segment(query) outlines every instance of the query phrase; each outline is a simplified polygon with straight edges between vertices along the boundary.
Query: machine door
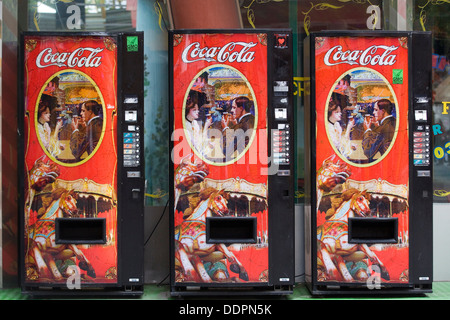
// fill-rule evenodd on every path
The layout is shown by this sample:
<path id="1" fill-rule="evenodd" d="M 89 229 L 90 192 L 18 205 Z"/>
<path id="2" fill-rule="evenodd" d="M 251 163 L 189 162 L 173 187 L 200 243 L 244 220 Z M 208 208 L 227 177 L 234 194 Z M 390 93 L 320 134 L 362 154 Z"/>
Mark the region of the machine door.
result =
<path id="1" fill-rule="evenodd" d="M 315 277 L 318 283 L 366 283 L 373 275 L 385 283 L 408 283 L 410 246 L 409 240 L 410 202 L 410 175 L 409 156 L 410 152 L 408 119 L 409 107 L 409 55 L 408 38 L 404 36 L 378 36 L 374 32 L 373 36 L 329 35 L 314 38 L 314 79 L 315 155 L 316 176 L 315 181 L 315 218 L 317 230 L 316 267 Z"/>
<path id="2" fill-rule="evenodd" d="M 118 166 L 117 115 L 118 111 L 117 92 L 117 52 L 118 38 L 114 36 L 74 35 L 49 35 L 42 34 L 27 34 L 23 36 L 23 132 L 22 137 L 24 161 L 23 165 L 22 236 L 22 278 L 24 286 L 66 286 L 69 276 L 77 276 L 81 285 L 116 284 L 118 280 L 118 223 L 117 174 Z"/>
<path id="3" fill-rule="evenodd" d="M 267 284 L 269 270 L 268 201 L 267 102 L 267 34 L 245 33 L 180 33 L 173 36 L 173 133 L 173 162 L 174 182 L 173 191 L 174 261 L 173 280 L 175 285 L 219 283 L 238 284 L 258 283 Z"/>

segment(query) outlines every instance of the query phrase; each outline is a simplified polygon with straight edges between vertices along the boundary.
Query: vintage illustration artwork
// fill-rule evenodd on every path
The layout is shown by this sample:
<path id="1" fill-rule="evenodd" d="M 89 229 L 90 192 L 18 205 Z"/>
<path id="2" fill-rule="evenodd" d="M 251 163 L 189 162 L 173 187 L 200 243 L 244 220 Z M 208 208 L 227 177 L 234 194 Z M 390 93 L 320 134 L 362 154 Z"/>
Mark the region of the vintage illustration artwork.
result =
<path id="1" fill-rule="evenodd" d="M 173 90 L 174 94 L 174 147 L 173 151 L 174 171 L 174 201 L 175 283 L 243 283 L 268 282 L 268 243 L 267 174 L 262 174 L 267 167 L 267 120 L 266 116 L 267 102 L 267 51 L 265 34 L 244 34 L 181 34 L 175 36 L 173 56 L 174 72 Z M 256 219 L 255 238 L 244 242 L 232 242 L 229 238 L 222 241 L 208 241 L 207 219 L 247 218 Z"/>
<path id="2" fill-rule="evenodd" d="M 406 38 L 362 37 L 324 37 L 316 39 L 316 70 L 317 88 L 328 88 L 316 91 L 316 137 L 317 149 L 316 166 L 317 170 L 316 183 L 317 205 L 316 219 L 317 231 L 317 280 L 324 282 L 365 282 L 375 276 L 384 282 L 404 282 L 409 280 L 408 183 L 408 148 L 408 51 Z M 396 229 L 391 238 L 378 241 L 362 240 L 351 240 L 350 219 L 388 218 Z"/>
<path id="3" fill-rule="evenodd" d="M 95 153 L 104 133 L 104 105 L 103 98 L 96 85 L 86 75 L 79 71 L 69 71 L 60 73 L 52 77 L 41 93 L 35 117 L 37 136 L 46 154 L 57 161 L 66 164 L 76 164 L 89 158 Z"/>
<path id="4" fill-rule="evenodd" d="M 25 282 L 32 284 L 63 283 L 76 271 L 80 276 L 81 283 L 117 283 L 117 186 L 116 95 L 117 80 L 116 75 L 117 50 L 115 38 L 96 36 L 72 36 L 68 37 L 27 35 L 24 39 L 25 45 L 24 68 L 25 115 L 24 119 L 25 145 L 25 202 L 23 215 L 24 227 Z M 81 237 L 82 241 L 71 241 L 72 237 L 79 239 L 78 229 L 70 229 L 73 224 L 62 223 L 69 220 L 96 228 L 105 235 L 100 238 Z M 64 233 L 74 234 L 66 240 Z"/>
<path id="5" fill-rule="evenodd" d="M 388 154 L 390 149 L 395 142 L 396 134 L 398 130 L 396 95 L 392 91 L 390 84 L 382 75 L 373 70 L 360 68 L 356 68 L 343 75 L 331 91 L 328 105 L 325 112 L 327 125 L 326 129 L 333 148 L 337 154 L 355 165 L 365 166 L 381 160 Z"/>
<path id="6" fill-rule="evenodd" d="M 229 66 L 214 66 L 201 71 L 199 76 L 194 81 L 185 100 L 186 105 L 183 110 L 184 118 L 183 126 L 192 150 L 208 163 L 221 164 L 232 162 L 244 155 L 248 149 L 256 133 L 257 115 L 258 110 L 251 85 L 246 81 L 244 76 L 237 70 Z"/>

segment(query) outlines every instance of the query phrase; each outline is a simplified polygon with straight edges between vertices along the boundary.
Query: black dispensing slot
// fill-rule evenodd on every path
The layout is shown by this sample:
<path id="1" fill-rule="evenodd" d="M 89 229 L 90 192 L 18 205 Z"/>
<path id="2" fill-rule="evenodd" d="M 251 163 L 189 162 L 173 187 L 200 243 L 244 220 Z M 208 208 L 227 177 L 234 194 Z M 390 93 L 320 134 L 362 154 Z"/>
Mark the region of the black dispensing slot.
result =
<path id="1" fill-rule="evenodd" d="M 256 226 L 257 221 L 256 217 L 210 217 L 206 219 L 206 243 L 257 243 Z"/>
<path id="2" fill-rule="evenodd" d="M 56 244 L 106 244 L 106 219 L 102 218 L 57 218 L 55 221 L 55 238 Z"/>
<path id="3" fill-rule="evenodd" d="M 348 237 L 349 243 L 366 243 L 370 244 L 377 243 L 398 243 L 398 218 L 349 218 L 348 223 Z"/>

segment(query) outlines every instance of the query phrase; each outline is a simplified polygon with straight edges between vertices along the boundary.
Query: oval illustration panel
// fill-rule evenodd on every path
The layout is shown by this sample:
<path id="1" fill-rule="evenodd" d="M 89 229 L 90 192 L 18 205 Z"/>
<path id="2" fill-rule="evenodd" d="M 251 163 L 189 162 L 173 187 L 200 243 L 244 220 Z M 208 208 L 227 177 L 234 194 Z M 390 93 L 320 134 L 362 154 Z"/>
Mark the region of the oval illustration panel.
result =
<path id="1" fill-rule="evenodd" d="M 374 165 L 379 162 L 387 155 L 394 144 L 398 130 L 398 103 L 394 92 L 390 84 L 383 75 L 374 70 L 366 68 L 356 68 L 342 75 L 334 84 L 328 96 L 328 104 L 325 108 L 325 120 L 328 139 L 337 155 L 351 165 L 362 167 Z"/>
<path id="2" fill-rule="evenodd" d="M 73 70 L 66 70 L 55 74 L 46 82 L 39 95 L 35 113 L 36 134 L 45 153 L 54 161 L 64 166 L 76 166 L 88 161 L 95 153 L 99 147 L 103 138 L 106 122 L 104 118 L 105 113 L 103 97 L 97 86 L 91 78 L 82 72 Z"/>
<path id="3" fill-rule="evenodd" d="M 186 92 L 182 115 L 184 132 L 191 148 L 199 157 L 209 164 L 218 165 L 225 165 L 235 162 L 244 155 L 249 148 L 256 134 L 256 127 L 258 115 L 257 105 L 252 87 L 242 73 L 232 67 L 224 65 L 215 65 L 204 69 L 195 76 Z"/>

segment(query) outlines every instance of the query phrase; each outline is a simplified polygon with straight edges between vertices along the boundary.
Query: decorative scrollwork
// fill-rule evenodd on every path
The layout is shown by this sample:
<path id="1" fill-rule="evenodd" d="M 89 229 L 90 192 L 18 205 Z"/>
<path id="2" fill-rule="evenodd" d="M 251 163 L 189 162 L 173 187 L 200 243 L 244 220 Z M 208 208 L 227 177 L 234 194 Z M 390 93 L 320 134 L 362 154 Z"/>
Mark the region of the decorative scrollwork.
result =
<path id="1" fill-rule="evenodd" d="M 450 195 L 450 191 L 442 190 L 434 190 L 434 191 L 433 195 L 439 197 L 446 197 Z"/>
<path id="2" fill-rule="evenodd" d="M 168 195 L 168 192 L 167 192 L 163 190 L 157 190 L 157 192 L 155 194 L 145 193 L 145 196 L 151 198 L 156 199 L 160 199 Z"/>
<path id="3" fill-rule="evenodd" d="M 254 10 L 251 8 L 254 3 L 259 4 L 265 4 L 271 2 L 282 2 L 285 0 L 251 0 L 250 4 L 247 6 L 243 6 L 242 8 L 247 10 L 246 15 L 247 15 L 247 19 L 252 28 L 256 28 L 254 23 L 255 21 L 255 19 Z"/>
<path id="4" fill-rule="evenodd" d="M 311 1 L 311 7 L 305 12 L 301 13 L 305 15 L 304 20 L 304 28 L 306 35 L 309 35 L 309 31 L 311 23 L 311 19 L 309 15 L 313 10 L 320 11 L 331 9 L 337 10 L 343 8 L 345 3 L 352 2 L 358 4 L 364 4 L 368 3 L 368 4 L 372 5 L 371 1 L 369 0 L 337 0 L 342 3 L 344 4 L 340 6 L 331 4 L 325 2 L 314 4 Z M 379 19 L 381 17 L 376 16 L 375 19 Z"/>
<path id="5" fill-rule="evenodd" d="M 298 198 L 303 198 L 305 197 L 305 193 L 301 191 L 297 191 L 299 190 L 295 191 L 295 198 L 300 199 Z"/>
<path id="6" fill-rule="evenodd" d="M 344 6 L 337 6 L 326 3 L 321 3 L 315 4 L 311 3 L 311 6 L 309 10 L 301 13 L 305 15 L 304 20 L 304 29 L 307 35 L 309 35 L 310 23 L 311 25 L 311 19 L 309 15 L 312 10 L 314 10 L 321 11 L 329 9 L 339 9 L 343 7 Z"/>
<path id="7" fill-rule="evenodd" d="M 450 4 L 450 0 L 427 0 L 425 4 L 421 6 L 419 4 L 418 6 L 421 10 L 419 16 L 420 25 L 421 25 L 423 31 L 426 31 L 426 26 L 425 28 L 426 20 L 426 8 L 429 4 L 434 5 Z"/>

